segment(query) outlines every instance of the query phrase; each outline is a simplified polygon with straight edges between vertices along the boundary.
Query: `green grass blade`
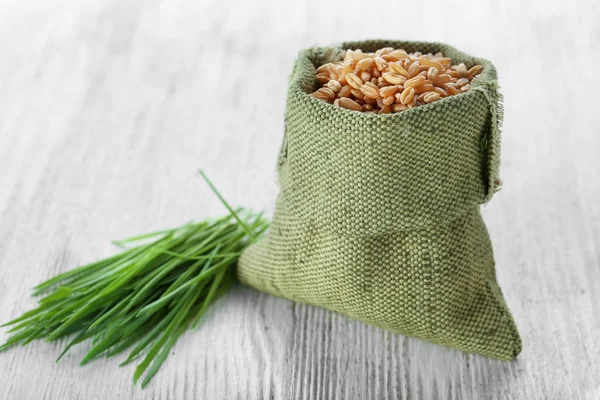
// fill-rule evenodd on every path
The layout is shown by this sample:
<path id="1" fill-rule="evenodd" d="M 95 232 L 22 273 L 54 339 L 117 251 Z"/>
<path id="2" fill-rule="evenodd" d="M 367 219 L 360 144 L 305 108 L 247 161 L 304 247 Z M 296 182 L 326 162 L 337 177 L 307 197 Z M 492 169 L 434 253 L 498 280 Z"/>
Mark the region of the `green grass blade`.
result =
<path id="1" fill-rule="evenodd" d="M 212 283 L 209 290 L 208 294 L 207 294 L 202 306 L 199 311 L 197 317 L 195 317 L 192 323 L 192 328 L 195 328 L 198 322 L 212 301 L 224 275 L 228 271 L 225 269 L 218 273 Z"/>
<path id="2" fill-rule="evenodd" d="M 200 294 L 201 290 L 196 290 L 196 287 L 192 286 L 188 290 L 184 298 L 182 298 L 179 304 L 182 307 L 177 310 L 174 318 L 169 324 L 156 343 L 152 347 L 144 359 L 136 368 L 134 375 L 134 383 L 137 383 L 138 380 L 152 361 L 156 356 L 160 350 L 168 340 L 172 332 L 176 330 L 183 321 L 195 301 Z"/>
<path id="3" fill-rule="evenodd" d="M 180 286 L 179 288 L 164 296 L 152 303 L 146 306 L 139 311 L 137 315 L 143 315 L 163 306 L 169 303 L 170 300 L 183 291 L 205 280 L 218 273 L 222 269 L 227 267 L 231 265 L 231 260 L 225 259 L 225 262 L 218 263 L 208 269 L 200 274 L 196 277 Z"/>
<path id="4" fill-rule="evenodd" d="M 252 241 L 256 240 L 255 236 L 245 223 L 241 220 L 239 216 L 223 197 L 206 175 L 203 170 L 199 170 L 199 172 L 202 177 L 214 193 L 219 199 L 222 203 L 229 211 L 240 225 L 245 231 L 251 239 Z"/>
<path id="5" fill-rule="evenodd" d="M 182 324 L 176 330 L 173 335 L 169 337 L 165 344 L 162 348 L 159 354 L 154 359 L 151 367 L 148 371 L 142 382 L 141 387 L 145 388 L 158 371 L 168 356 L 172 348 L 176 342 L 183 333 L 187 328 L 187 324 Z"/>
<path id="6" fill-rule="evenodd" d="M 186 256 L 182 254 L 166 250 L 163 250 L 162 253 L 170 255 L 185 260 L 193 261 L 198 260 L 206 260 L 214 258 L 234 257 L 238 257 L 242 254 L 240 252 L 234 253 L 224 253 L 213 256 L 202 256 L 192 257 Z"/>
<path id="7" fill-rule="evenodd" d="M 135 236 L 124 239 L 118 240 L 113 240 L 112 243 L 119 246 L 128 244 L 129 243 L 135 242 L 151 238 L 154 238 L 158 236 L 163 236 L 171 234 L 178 229 L 181 229 L 181 227 L 176 228 L 158 231 L 153 232 Z"/>
<path id="8" fill-rule="evenodd" d="M 86 340 L 93 337 L 93 336 L 97 334 L 98 330 L 93 330 L 89 331 L 83 331 L 78 334 L 77 337 L 70 341 L 69 343 L 61 353 L 57 359 L 56 358 L 56 363 L 58 363 L 67 353 L 73 346 Z"/>
<path id="9" fill-rule="evenodd" d="M 66 297 L 71 296 L 73 292 L 73 288 L 65 287 L 62 286 L 57 288 L 53 294 L 45 297 L 39 301 L 40 304 L 49 303 L 59 300 L 61 300 L 65 298 Z"/>

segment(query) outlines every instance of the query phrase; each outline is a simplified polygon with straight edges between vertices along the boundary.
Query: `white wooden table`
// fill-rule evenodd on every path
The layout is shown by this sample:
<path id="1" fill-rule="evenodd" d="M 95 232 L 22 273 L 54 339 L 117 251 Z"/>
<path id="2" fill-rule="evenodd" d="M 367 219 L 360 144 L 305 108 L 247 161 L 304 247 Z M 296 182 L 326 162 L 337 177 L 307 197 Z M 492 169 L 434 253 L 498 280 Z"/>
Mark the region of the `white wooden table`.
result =
<path id="1" fill-rule="evenodd" d="M 523 337 L 524 349 L 516 362 L 501 362 L 389 333 L 322 310 L 237 287 L 211 310 L 205 324 L 182 338 L 151 385 L 145 390 L 132 386 L 133 365 L 118 369 L 118 360 L 102 360 L 79 368 L 85 345 L 76 348 L 57 365 L 54 361 L 65 343 L 36 343 L 0 354 L 0 399 L 540 399 L 600 399 L 600 118 L 598 89 L 600 85 L 600 5 L 592 1 L 478 1 L 467 5 L 444 1 L 403 2 L 246 1 L 242 2 L 174 1 L 14 1 L 0 3 L 0 322 L 16 317 L 35 304 L 27 290 L 45 278 L 116 251 L 108 241 L 225 212 L 195 172 L 202 166 L 231 202 L 271 212 L 276 193 L 275 166 L 282 133 L 286 80 L 297 50 L 311 45 L 375 37 L 446 41 L 466 52 L 491 59 L 498 68 L 505 101 L 502 174 L 505 187 L 484 210 L 496 254 L 498 279 Z"/>

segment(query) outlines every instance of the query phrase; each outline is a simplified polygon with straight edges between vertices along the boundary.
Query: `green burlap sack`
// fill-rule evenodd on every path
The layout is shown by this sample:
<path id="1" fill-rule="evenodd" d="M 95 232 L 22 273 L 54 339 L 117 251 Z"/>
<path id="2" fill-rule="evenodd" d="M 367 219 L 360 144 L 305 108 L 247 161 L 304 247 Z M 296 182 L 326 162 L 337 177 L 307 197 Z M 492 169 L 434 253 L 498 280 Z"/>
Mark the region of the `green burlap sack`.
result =
<path id="1" fill-rule="evenodd" d="M 522 349 L 519 334 L 496 281 L 492 246 L 479 210 L 481 204 L 487 202 L 498 188 L 500 105 L 495 68 L 490 62 L 464 54 L 449 46 L 435 43 L 366 41 L 346 43 L 340 46 L 308 49 L 299 53 L 290 80 L 285 117 L 285 131 L 278 169 L 280 190 L 271 228 L 265 238 L 245 251 L 238 262 L 238 276 L 241 282 L 264 292 L 296 301 L 320 306 L 380 327 L 469 352 L 474 352 L 502 359 L 514 359 Z M 395 114 L 382 115 L 366 114 L 339 108 L 308 95 L 317 87 L 314 69 L 348 47 L 372 51 L 385 46 L 423 52 L 442 52 L 456 63 L 481 64 L 485 69 L 473 82 L 469 92 Z"/>

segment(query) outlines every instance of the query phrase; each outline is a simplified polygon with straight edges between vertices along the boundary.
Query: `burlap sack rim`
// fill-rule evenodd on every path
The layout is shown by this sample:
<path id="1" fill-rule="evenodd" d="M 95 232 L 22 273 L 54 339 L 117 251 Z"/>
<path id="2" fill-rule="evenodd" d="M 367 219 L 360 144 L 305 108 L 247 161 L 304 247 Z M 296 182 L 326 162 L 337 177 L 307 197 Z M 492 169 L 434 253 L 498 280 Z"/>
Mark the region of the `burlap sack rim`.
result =
<path id="1" fill-rule="evenodd" d="M 379 126 L 386 125 L 396 125 L 418 113 L 422 115 L 423 111 L 449 108 L 456 102 L 463 101 L 465 97 L 484 96 L 490 109 L 491 123 L 489 136 L 482 138 L 481 146 L 487 157 L 486 165 L 487 185 L 486 195 L 482 202 L 487 203 L 501 187 L 502 183 L 500 177 L 500 145 L 501 125 L 503 118 L 502 96 L 498 90 L 497 73 L 493 64 L 488 60 L 472 56 L 458 50 L 452 46 L 438 42 L 420 42 L 372 39 L 361 41 L 350 41 L 323 47 L 313 47 L 300 51 L 291 74 L 288 96 L 294 96 L 303 100 L 299 104 L 310 104 L 325 111 L 327 116 L 344 115 L 345 120 L 349 118 L 357 124 L 375 123 Z M 445 98 L 433 103 L 424 105 L 398 113 L 381 115 L 365 113 L 341 108 L 310 96 L 311 92 L 316 89 L 315 71 L 318 66 L 330 61 L 339 59 L 339 55 L 346 49 L 353 49 L 360 48 L 364 51 L 371 51 L 387 46 L 398 48 L 402 48 L 409 52 L 418 51 L 426 46 L 431 46 L 436 51 L 440 51 L 452 58 L 454 62 L 463 62 L 469 67 L 476 64 L 480 64 L 484 67 L 483 71 L 473 79 L 471 89 L 467 92 Z M 297 66 L 301 63 L 309 63 L 313 67 L 311 72 L 301 75 Z M 359 135 L 377 135 L 377 132 L 358 132 Z M 282 147 L 282 154 L 286 150 Z"/>

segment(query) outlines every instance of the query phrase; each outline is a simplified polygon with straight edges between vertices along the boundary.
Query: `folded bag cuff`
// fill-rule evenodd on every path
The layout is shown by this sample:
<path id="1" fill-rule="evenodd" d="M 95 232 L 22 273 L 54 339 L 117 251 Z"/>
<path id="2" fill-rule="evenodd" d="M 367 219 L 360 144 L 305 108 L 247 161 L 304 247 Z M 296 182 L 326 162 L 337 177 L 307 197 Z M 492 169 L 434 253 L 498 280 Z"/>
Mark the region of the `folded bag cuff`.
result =
<path id="1" fill-rule="evenodd" d="M 502 115 L 495 68 L 489 61 L 467 55 L 447 45 L 433 43 L 376 41 L 350 42 L 331 47 L 315 48 L 302 51 L 297 58 L 291 77 L 285 121 L 286 127 L 279 163 L 281 188 L 290 211 L 300 218 L 324 220 L 331 230 L 343 235 L 357 236 L 389 233 L 447 223 L 456 219 L 478 205 L 488 201 L 499 186 L 499 127 Z M 456 63 L 463 62 L 469 67 L 478 63 L 485 68 L 474 80 L 468 92 L 398 113 L 383 115 L 367 114 L 343 109 L 311 97 L 310 93 L 316 88 L 315 66 L 336 59 L 345 48 L 359 48 L 369 52 L 386 46 L 424 52 L 442 52 Z"/>

